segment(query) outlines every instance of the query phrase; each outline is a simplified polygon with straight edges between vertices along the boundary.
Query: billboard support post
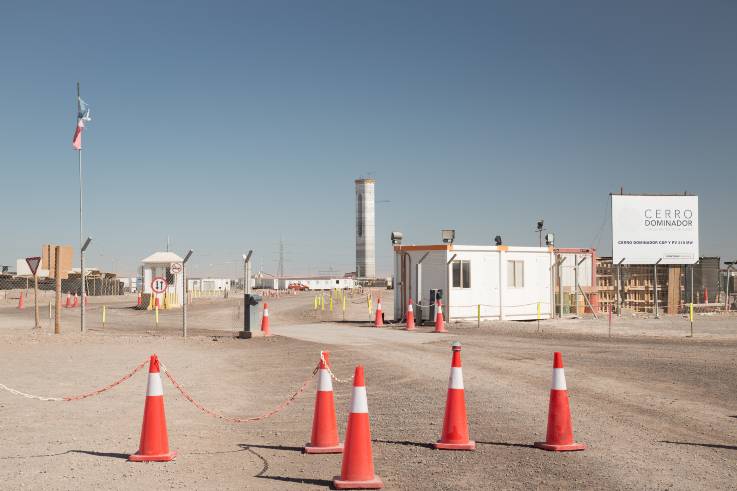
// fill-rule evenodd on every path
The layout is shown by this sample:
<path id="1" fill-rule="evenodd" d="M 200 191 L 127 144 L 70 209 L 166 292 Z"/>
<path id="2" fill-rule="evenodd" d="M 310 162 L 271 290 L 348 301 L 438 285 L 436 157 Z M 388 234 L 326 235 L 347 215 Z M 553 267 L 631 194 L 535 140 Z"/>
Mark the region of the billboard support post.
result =
<path id="1" fill-rule="evenodd" d="M 662 260 L 662 258 L 656 261 L 653 266 L 654 266 L 654 314 L 656 319 L 659 319 L 659 314 L 658 305 L 659 301 L 658 296 L 658 289 L 657 270 L 657 266 Z"/>
<path id="2" fill-rule="evenodd" d="M 622 302 L 621 281 L 621 260 L 617 265 L 617 317 L 621 317 Z"/>

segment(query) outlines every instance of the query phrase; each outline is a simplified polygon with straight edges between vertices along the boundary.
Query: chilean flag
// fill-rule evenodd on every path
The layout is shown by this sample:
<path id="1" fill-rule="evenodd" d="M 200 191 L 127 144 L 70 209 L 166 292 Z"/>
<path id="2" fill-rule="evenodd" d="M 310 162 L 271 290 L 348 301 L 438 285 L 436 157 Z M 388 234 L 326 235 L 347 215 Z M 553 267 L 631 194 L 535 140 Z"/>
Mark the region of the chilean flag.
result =
<path id="1" fill-rule="evenodd" d="M 85 126 L 85 121 L 91 121 L 90 112 L 88 106 L 81 98 L 78 98 L 78 111 L 77 126 L 75 130 L 72 143 L 74 149 L 78 150 L 82 150 L 82 133 Z"/>
<path id="2" fill-rule="evenodd" d="M 81 150 L 82 146 L 82 133 L 84 126 L 84 120 L 80 118 L 78 121 L 75 131 L 72 143 L 74 149 Z"/>

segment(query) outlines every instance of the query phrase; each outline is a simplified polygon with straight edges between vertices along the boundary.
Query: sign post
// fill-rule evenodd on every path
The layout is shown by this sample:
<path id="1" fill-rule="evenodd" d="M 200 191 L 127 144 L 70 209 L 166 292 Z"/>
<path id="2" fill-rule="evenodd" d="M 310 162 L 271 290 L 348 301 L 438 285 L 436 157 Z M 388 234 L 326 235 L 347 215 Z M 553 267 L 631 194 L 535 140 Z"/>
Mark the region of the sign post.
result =
<path id="1" fill-rule="evenodd" d="M 33 275 L 34 281 L 34 308 L 35 322 L 34 329 L 40 329 L 39 305 L 38 304 L 38 279 L 37 270 L 40 263 L 41 259 L 40 257 L 27 257 L 26 262 Z"/>
<path id="2" fill-rule="evenodd" d="M 182 333 L 184 338 L 187 339 L 187 315 L 188 293 L 188 287 L 186 275 L 184 267 L 186 263 L 194 252 L 193 250 L 189 250 L 181 264 L 177 263 L 178 266 L 181 266 L 181 273 L 183 286 L 182 289 Z"/>

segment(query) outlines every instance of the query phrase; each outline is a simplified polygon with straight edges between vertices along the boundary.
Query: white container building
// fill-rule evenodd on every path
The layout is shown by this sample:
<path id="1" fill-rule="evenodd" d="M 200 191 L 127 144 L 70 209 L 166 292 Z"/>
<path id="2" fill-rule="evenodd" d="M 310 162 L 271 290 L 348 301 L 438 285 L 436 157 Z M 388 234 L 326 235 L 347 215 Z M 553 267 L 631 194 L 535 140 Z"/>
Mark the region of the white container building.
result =
<path id="1" fill-rule="evenodd" d="M 256 288 L 262 289 L 285 290 L 289 288 L 289 285 L 296 284 L 304 285 L 312 290 L 350 289 L 356 286 L 354 278 L 330 276 L 286 276 L 282 277 L 262 276 L 256 276 Z"/>
<path id="2" fill-rule="evenodd" d="M 410 296 L 415 304 L 415 315 L 429 322 L 434 315 L 431 298 L 435 290 L 441 290 L 443 310 L 447 320 L 475 320 L 480 312 L 481 320 L 533 320 L 538 318 L 538 307 L 541 319 L 551 319 L 552 293 L 552 276 L 555 262 L 553 247 L 525 247 L 443 244 L 439 245 L 394 245 L 395 263 L 394 319 L 403 318 Z"/>
<path id="3" fill-rule="evenodd" d="M 231 289 L 231 280 L 224 278 L 188 278 L 188 291 L 207 292 L 223 291 Z"/>

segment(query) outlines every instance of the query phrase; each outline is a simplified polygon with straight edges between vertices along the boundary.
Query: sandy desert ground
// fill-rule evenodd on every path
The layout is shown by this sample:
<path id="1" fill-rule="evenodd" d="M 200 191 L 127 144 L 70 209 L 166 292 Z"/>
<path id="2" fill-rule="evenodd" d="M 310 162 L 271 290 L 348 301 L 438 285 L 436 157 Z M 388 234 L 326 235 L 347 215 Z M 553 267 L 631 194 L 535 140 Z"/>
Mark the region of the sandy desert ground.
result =
<path id="1" fill-rule="evenodd" d="M 576 488 L 619 489 L 732 489 L 737 475 L 737 317 L 696 316 L 695 338 L 688 338 L 689 320 L 677 316 L 652 319 L 628 316 L 615 318 L 609 338 L 607 320 L 589 318 L 542 321 L 539 333 L 535 322 L 487 322 L 450 325 L 449 334 L 433 334 L 429 326 L 408 333 L 399 326 L 371 328 L 364 298 L 352 298 L 346 314 L 313 311 L 313 293 L 269 300 L 273 337 L 241 340 L 234 337 L 242 323 L 239 297 L 196 299 L 189 312 L 190 338 L 181 338 L 181 312 L 163 311 L 157 328 L 151 312 L 132 310 L 133 297 L 90 299 L 87 334 L 80 334 L 78 313 L 64 310 L 61 335 L 54 335 L 47 308 L 42 310 L 42 330 L 33 330 L 33 309 L 17 310 L 13 298 L 0 301 L 0 384 L 31 394 L 59 397 L 86 392 L 118 379 L 154 353 L 200 403 L 227 416 L 252 417 L 271 411 L 310 379 L 321 349 L 329 350 L 336 376 L 349 380 L 356 363 L 365 365 L 375 467 L 388 489 Z M 341 455 L 307 455 L 300 451 L 310 436 L 315 390 L 314 382 L 284 410 L 262 421 L 232 424 L 199 411 L 165 379 L 164 386 L 170 445 L 179 454 L 174 462 L 141 464 L 125 460 L 138 446 L 146 384 L 145 369 L 113 389 L 76 402 L 38 401 L 0 390 L 0 423 L 3 444 L 0 453 L 0 487 L 8 489 L 326 489 L 340 469 Z M 478 444 L 476 452 L 446 452 L 430 448 L 441 432 L 452 341 L 461 341 L 470 432 Z M 553 351 L 563 351 L 576 439 L 589 445 L 585 452 L 551 453 L 531 447 L 545 435 Z M 334 383 L 339 430 L 344 433 L 351 390 L 350 383 Z M 101 305 L 107 306 L 107 325 L 101 327 Z M 392 312 L 391 295 L 384 295 L 384 310 Z"/>

